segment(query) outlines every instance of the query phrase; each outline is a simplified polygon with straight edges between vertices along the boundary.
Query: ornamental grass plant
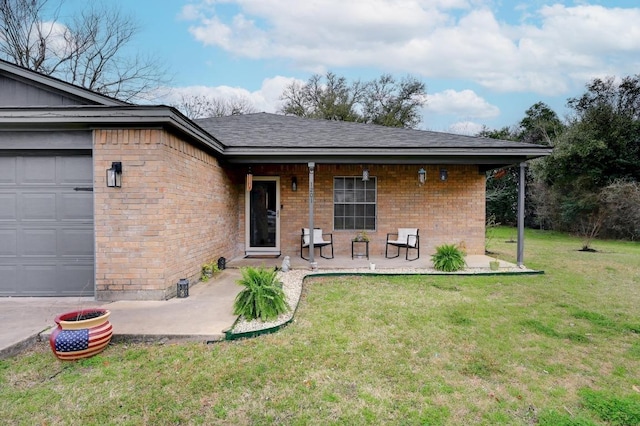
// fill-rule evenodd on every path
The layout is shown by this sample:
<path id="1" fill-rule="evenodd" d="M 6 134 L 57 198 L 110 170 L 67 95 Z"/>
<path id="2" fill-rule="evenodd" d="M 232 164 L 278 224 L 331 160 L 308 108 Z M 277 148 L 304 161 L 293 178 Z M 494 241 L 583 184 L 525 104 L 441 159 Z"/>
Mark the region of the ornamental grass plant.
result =
<path id="1" fill-rule="evenodd" d="M 432 261 L 435 269 L 439 271 L 448 272 L 455 272 L 465 267 L 466 263 L 464 259 L 464 252 L 455 245 L 453 244 L 445 244 L 440 246 L 436 247 L 436 253 L 432 257 Z"/>
<path id="2" fill-rule="evenodd" d="M 281 283 L 276 279 L 277 273 L 275 270 L 262 267 L 257 268 L 251 267 L 246 267 L 241 269 L 242 277 L 237 283 L 245 287 L 237 296 L 234 303 L 234 315 L 241 315 L 248 320 L 259 319 L 263 321 L 271 320 L 276 318 L 281 314 L 289 310 Z"/>

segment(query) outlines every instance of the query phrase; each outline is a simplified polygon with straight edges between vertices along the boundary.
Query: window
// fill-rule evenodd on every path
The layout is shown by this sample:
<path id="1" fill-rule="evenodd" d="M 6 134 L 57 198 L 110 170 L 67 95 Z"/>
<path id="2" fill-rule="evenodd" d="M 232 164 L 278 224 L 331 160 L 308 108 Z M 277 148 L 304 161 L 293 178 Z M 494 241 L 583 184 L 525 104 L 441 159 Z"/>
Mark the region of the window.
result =
<path id="1" fill-rule="evenodd" d="M 377 212 L 376 197 L 377 181 L 375 177 L 370 177 L 368 182 L 362 181 L 362 177 L 334 177 L 334 230 L 376 230 L 376 216 Z"/>

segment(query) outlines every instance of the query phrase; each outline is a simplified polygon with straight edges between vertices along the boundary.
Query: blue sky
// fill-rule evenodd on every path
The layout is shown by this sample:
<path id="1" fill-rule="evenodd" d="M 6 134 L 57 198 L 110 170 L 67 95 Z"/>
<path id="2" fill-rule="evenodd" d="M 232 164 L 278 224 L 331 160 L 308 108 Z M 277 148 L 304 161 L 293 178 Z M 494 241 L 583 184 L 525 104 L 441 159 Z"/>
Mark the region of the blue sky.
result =
<path id="1" fill-rule="evenodd" d="M 492 129 L 513 125 L 523 118 L 525 110 L 539 100 L 546 103 L 562 117 L 566 114 L 566 99 L 584 92 L 585 84 L 595 77 L 632 75 L 640 73 L 640 4 L 637 0 L 529 1 L 487 0 L 111 0 L 107 4 L 118 4 L 123 12 L 132 14 L 141 26 L 132 48 L 159 56 L 173 73 L 171 96 L 159 100 L 166 103 L 182 95 L 198 94 L 221 98 L 248 98 L 258 111 L 277 112 L 281 91 L 294 80 L 306 81 L 312 74 L 332 71 L 351 80 L 370 80 L 388 72 L 399 78 L 411 74 L 427 85 L 427 102 L 420 127 L 431 130 L 473 134 L 484 125 Z M 67 0 L 69 8 L 83 4 L 78 0 Z"/>

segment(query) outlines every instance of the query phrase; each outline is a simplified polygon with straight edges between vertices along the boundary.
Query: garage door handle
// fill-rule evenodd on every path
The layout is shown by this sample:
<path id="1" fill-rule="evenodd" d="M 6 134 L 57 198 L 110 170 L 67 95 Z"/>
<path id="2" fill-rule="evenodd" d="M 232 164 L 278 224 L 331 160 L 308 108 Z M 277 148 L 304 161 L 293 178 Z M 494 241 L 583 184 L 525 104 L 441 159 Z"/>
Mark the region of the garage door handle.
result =
<path id="1" fill-rule="evenodd" d="M 75 186 L 74 191 L 87 191 L 91 192 L 93 191 L 93 187 L 76 187 Z"/>

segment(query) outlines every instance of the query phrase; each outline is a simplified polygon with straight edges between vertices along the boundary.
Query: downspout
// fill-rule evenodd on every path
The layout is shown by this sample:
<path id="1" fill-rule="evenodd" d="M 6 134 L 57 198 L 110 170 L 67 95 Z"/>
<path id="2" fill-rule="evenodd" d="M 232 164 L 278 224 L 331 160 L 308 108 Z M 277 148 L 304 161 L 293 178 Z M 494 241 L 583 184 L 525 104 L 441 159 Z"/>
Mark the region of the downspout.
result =
<path id="1" fill-rule="evenodd" d="M 525 186 L 526 166 L 526 162 L 520 163 L 519 176 L 518 201 L 517 224 L 518 229 L 517 246 L 517 266 L 521 268 L 525 266 L 523 265 L 524 249 L 524 238 L 525 196 Z"/>
<path id="2" fill-rule="evenodd" d="M 308 162 L 309 172 L 309 260 L 311 267 L 311 269 L 315 269 L 316 264 L 314 258 L 314 178 L 315 162 Z"/>

